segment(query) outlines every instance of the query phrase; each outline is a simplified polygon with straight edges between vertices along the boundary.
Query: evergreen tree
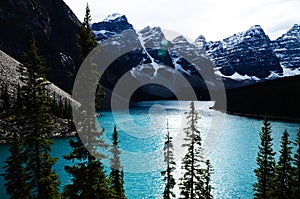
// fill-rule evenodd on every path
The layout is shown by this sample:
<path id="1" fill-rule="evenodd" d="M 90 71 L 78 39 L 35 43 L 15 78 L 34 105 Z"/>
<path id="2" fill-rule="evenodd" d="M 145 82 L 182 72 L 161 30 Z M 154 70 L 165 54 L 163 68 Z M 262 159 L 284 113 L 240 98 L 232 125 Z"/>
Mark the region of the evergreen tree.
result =
<path id="1" fill-rule="evenodd" d="M 28 50 L 24 55 L 24 64 L 19 66 L 20 78 L 24 85 L 22 88 L 22 92 L 23 104 L 25 104 L 24 110 L 22 114 L 22 125 L 23 123 L 22 129 L 24 133 L 24 141 L 22 155 L 27 159 L 25 169 L 29 176 L 26 180 L 31 188 L 31 195 L 35 198 L 40 199 L 55 198 L 59 198 L 58 186 L 59 184 L 58 177 L 52 169 L 52 167 L 57 160 L 57 158 L 50 157 L 52 141 L 47 138 L 52 131 L 51 122 L 51 117 L 49 114 L 50 107 L 49 102 L 45 93 L 45 88 L 46 84 L 44 60 L 37 52 L 36 42 L 33 38 L 30 42 L 30 46 Z"/>
<path id="2" fill-rule="evenodd" d="M 95 106 L 84 101 L 80 101 L 81 106 L 76 109 L 76 113 L 81 118 L 76 122 L 77 132 L 75 138 L 69 142 L 72 150 L 70 154 L 64 156 L 65 159 L 72 161 L 73 165 L 69 166 L 65 166 L 65 170 L 72 176 L 72 184 L 65 185 L 64 190 L 63 197 L 68 198 L 109 198 L 113 198 L 113 193 L 109 186 L 109 182 L 107 176 L 105 175 L 101 160 L 106 157 L 98 151 L 107 149 L 108 145 L 102 140 L 104 130 L 98 132 L 94 116 Z M 84 21 L 82 24 L 81 31 L 78 37 L 78 45 L 80 52 L 80 58 L 82 62 L 89 53 L 97 44 L 97 43 L 89 24 L 91 20 L 90 10 L 87 4 Z M 84 94 L 92 92 L 90 88 L 84 88 L 81 94 L 84 96 L 90 96 Z M 82 76 L 86 75 L 88 79 L 91 73 L 86 74 L 81 74 Z"/>
<path id="3" fill-rule="evenodd" d="M 81 26 L 81 32 L 77 35 L 77 39 L 78 45 L 80 51 L 80 55 L 81 63 L 87 57 L 91 50 L 96 47 L 97 43 L 96 37 L 95 36 L 90 26 L 91 19 L 90 10 L 88 4 L 86 6 L 86 11 L 85 15 L 84 20 Z"/>
<path id="4" fill-rule="evenodd" d="M 66 98 L 64 98 L 64 109 L 63 118 L 68 119 L 68 99 Z"/>
<path id="5" fill-rule="evenodd" d="M 11 102 L 10 101 L 10 96 L 8 92 L 8 88 L 7 84 L 3 84 L 2 86 L 1 93 L 1 98 L 3 103 L 2 104 L 3 108 L 2 106 L 2 111 L 6 111 L 4 112 L 8 115 L 10 111 Z"/>
<path id="6" fill-rule="evenodd" d="M 289 135 L 287 131 L 285 130 L 281 138 L 281 147 L 279 160 L 277 165 L 276 166 L 275 175 L 271 192 L 271 196 L 272 198 L 285 199 L 291 199 L 292 197 L 292 180 L 293 172 L 292 161 L 293 163 L 292 155 L 292 151 L 291 142 L 289 139 Z"/>
<path id="7" fill-rule="evenodd" d="M 71 160 L 73 164 L 72 166 L 65 166 L 65 170 L 72 176 L 72 184 L 65 185 L 64 190 L 63 197 L 72 199 L 73 198 L 93 198 L 97 199 L 108 198 L 112 198 L 113 192 L 109 189 L 107 176 L 105 175 L 103 167 L 100 161 L 93 156 L 87 149 L 85 143 L 84 145 L 80 138 L 77 132 L 74 140 L 70 140 L 70 146 L 72 147 L 72 151 L 69 155 L 65 155 L 64 158 L 67 160 Z M 103 132 L 102 130 L 100 137 Z"/>
<path id="8" fill-rule="evenodd" d="M 57 111 L 57 106 L 56 97 L 56 93 L 54 90 L 53 93 L 51 105 L 51 110 L 54 115 L 58 116 Z"/>
<path id="9" fill-rule="evenodd" d="M 105 174 L 104 169 L 101 162 L 103 158 L 106 158 L 106 156 L 99 152 L 105 150 L 108 146 L 103 139 L 104 130 L 99 131 L 97 130 L 96 121 L 94 117 L 94 109 L 92 104 L 86 103 L 81 103 L 81 106 L 75 110 L 77 115 L 80 119 L 77 123 L 77 130 L 76 137 L 70 141 L 70 145 L 72 148 L 71 154 L 63 156 L 65 159 L 72 161 L 73 165 L 69 166 L 65 166 L 65 170 L 72 176 L 72 184 L 67 185 L 64 187 L 64 191 L 63 196 L 66 198 L 112 198 L 113 196 L 113 191 L 109 187 L 109 180 Z"/>
<path id="10" fill-rule="evenodd" d="M 22 126 L 22 116 L 24 105 L 23 107 L 23 102 L 21 92 L 21 88 L 19 84 L 17 87 L 16 93 L 17 91 L 16 97 L 13 108 L 14 108 L 14 109 L 16 116 L 16 122 Z"/>
<path id="11" fill-rule="evenodd" d="M 172 191 L 176 183 L 174 177 L 173 178 L 173 173 L 176 168 L 176 164 L 174 160 L 173 150 L 173 144 L 172 137 L 170 137 L 169 128 L 167 123 L 167 129 L 166 140 L 164 144 L 164 161 L 166 164 L 166 170 L 162 171 L 161 174 L 164 178 L 165 184 L 165 188 L 163 194 L 163 199 L 168 199 L 175 198 L 176 196 L 174 192 Z"/>
<path id="12" fill-rule="evenodd" d="M 211 175 L 213 171 L 212 166 L 210 162 L 210 160 L 206 160 L 205 164 L 206 164 L 205 174 L 204 179 L 205 179 L 204 182 L 204 192 L 203 196 L 205 196 L 202 198 L 208 199 L 212 199 L 213 197 L 211 193 L 212 187 L 210 183 L 211 183 Z"/>
<path id="13" fill-rule="evenodd" d="M 75 131 L 75 127 L 73 119 L 72 110 L 72 108 L 70 100 L 69 99 L 68 104 L 67 112 L 68 126 L 70 131 Z"/>
<path id="14" fill-rule="evenodd" d="M 112 137 L 113 143 L 111 150 L 110 148 L 110 152 L 112 153 L 112 158 L 110 159 L 111 163 L 111 170 L 110 174 L 111 184 L 111 188 L 115 191 L 116 197 L 114 198 L 119 199 L 125 199 L 126 197 L 125 198 L 124 181 L 123 177 L 124 175 L 123 168 L 121 165 L 120 160 L 120 156 L 121 152 L 119 149 L 118 144 L 119 142 L 118 137 L 118 133 L 115 125 L 114 130 Z"/>
<path id="15" fill-rule="evenodd" d="M 254 198 L 267 199 L 271 197 L 267 194 L 271 189 L 271 182 L 274 176 L 275 166 L 275 158 L 274 160 L 275 153 L 272 148 L 273 144 L 273 142 L 272 144 L 273 139 L 271 136 L 271 127 L 269 122 L 267 118 L 267 116 L 265 116 L 264 123 L 263 122 L 264 125 L 260 134 L 261 143 L 259 147 L 258 146 L 259 150 L 256 160 L 258 167 L 254 171 L 257 178 L 257 181 L 254 185 L 254 192 L 255 190 Z"/>
<path id="16" fill-rule="evenodd" d="M 59 96 L 58 109 L 58 111 L 57 116 L 61 118 L 63 118 L 64 110 L 64 108 L 62 98 L 63 97 Z"/>
<path id="17" fill-rule="evenodd" d="M 187 126 L 185 129 L 186 136 L 185 141 L 188 142 L 182 146 L 184 147 L 188 147 L 188 152 L 184 157 L 182 161 L 182 169 L 184 170 L 184 174 L 181 180 L 180 186 L 181 192 L 181 198 L 188 199 L 200 198 L 204 198 L 205 190 L 205 169 L 203 169 L 201 164 L 204 163 L 202 155 L 202 150 L 200 133 L 197 129 L 197 125 L 199 118 L 197 111 L 195 109 L 194 102 L 191 102 L 190 108 L 190 112 L 188 113 L 187 120 L 188 118 Z"/>
<path id="18" fill-rule="evenodd" d="M 299 197 L 300 189 L 300 126 L 298 129 L 296 143 L 295 141 L 296 149 L 297 149 L 295 154 L 294 155 L 294 159 L 295 171 L 294 176 L 293 193 L 293 198 L 297 198 Z"/>
<path id="19" fill-rule="evenodd" d="M 3 175 L 6 182 L 5 185 L 7 194 L 9 195 L 11 199 L 27 199 L 31 198 L 30 193 L 30 186 L 27 182 L 29 176 L 24 167 L 24 163 L 26 160 L 22 154 L 22 142 L 18 134 L 16 132 L 13 134 L 13 138 L 9 149 L 10 153 L 10 156 L 5 160 L 5 164 L 4 168 L 5 172 Z"/>

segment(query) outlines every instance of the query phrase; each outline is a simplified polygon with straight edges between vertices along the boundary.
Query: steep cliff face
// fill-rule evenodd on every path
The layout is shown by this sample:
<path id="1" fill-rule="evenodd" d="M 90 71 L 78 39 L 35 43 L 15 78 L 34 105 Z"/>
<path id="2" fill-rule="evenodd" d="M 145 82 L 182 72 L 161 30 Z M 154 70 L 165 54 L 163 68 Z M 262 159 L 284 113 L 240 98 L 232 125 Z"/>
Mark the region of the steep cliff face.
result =
<path id="1" fill-rule="evenodd" d="M 265 78 L 272 74 L 270 72 L 282 73 L 282 68 L 281 68 L 279 60 L 273 52 L 270 44 L 271 42 L 268 36 L 264 32 L 260 26 L 257 25 L 252 27 L 248 30 L 244 32 L 238 33 L 221 41 L 215 42 L 208 42 L 205 46 L 208 54 L 209 54 L 221 73 L 226 76 L 230 76 L 236 73 L 243 76 L 254 76 L 260 78 Z"/>
<path id="2" fill-rule="evenodd" d="M 275 53 L 279 59 L 283 67 L 289 68 L 293 70 L 293 69 L 300 68 L 300 26 L 296 24 L 285 34 L 284 34 L 272 43 L 272 46 Z"/>
<path id="3" fill-rule="evenodd" d="M 133 29 L 133 25 L 129 24 L 125 15 L 121 15 L 117 13 L 114 13 L 101 22 L 92 24 L 92 29 L 94 30 L 94 34 L 95 34 L 98 41 L 100 42 L 112 36 L 122 32 L 129 29 Z"/>
<path id="4" fill-rule="evenodd" d="M 127 48 L 130 46 L 134 46 L 129 52 L 118 58 L 112 63 L 104 74 L 101 79 L 101 83 L 108 88 L 113 89 L 115 85 L 126 71 L 131 73 L 130 77 L 139 84 L 143 85 L 144 82 L 153 82 L 157 81 L 168 85 L 168 88 L 177 92 L 183 91 L 187 89 L 178 79 L 179 74 L 184 76 L 187 81 L 194 87 L 208 90 L 201 76 L 194 67 L 187 59 L 197 64 L 201 62 L 202 57 L 204 50 L 188 42 L 184 37 L 179 37 L 169 42 L 165 37 L 160 27 L 146 27 L 138 32 L 128 22 L 124 15 L 114 14 L 105 19 L 103 22 L 93 24 L 92 28 L 97 38 L 99 43 L 103 42 L 101 45 L 106 45 L 103 41 L 112 37 L 113 39 L 110 44 L 114 50 L 110 50 L 111 55 Z M 151 84 L 143 87 L 135 93 L 135 97 L 142 99 L 146 99 L 154 96 L 165 99 L 174 97 L 174 93 L 167 89 L 156 84 Z M 106 50 L 107 46 L 102 46 Z M 195 49 L 197 52 L 195 55 Z"/>
<path id="5" fill-rule="evenodd" d="M 47 66 L 51 69 L 48 74 L 48 79 L 55 83 L 60 87 L 66 90 L 70 90 L 72 86 L 72 81 L 68 76 L 68 72 L 74 73 L 74 63 L 78 65 L 78 50 L 76 44 L 76 35 L 80 30 L 80 22 L 66 4 L 61 0 L 6 0 L 0 2 L 0 25 L 3 31 L 0 32 L 0 49 L 16 59 L 22 62 L 23 58 L 23 52 L 27 49 L 28 43 L 30 38 L 35 37 L 38 42 L 38 46 L 41 54 L 45 57 Z"/>

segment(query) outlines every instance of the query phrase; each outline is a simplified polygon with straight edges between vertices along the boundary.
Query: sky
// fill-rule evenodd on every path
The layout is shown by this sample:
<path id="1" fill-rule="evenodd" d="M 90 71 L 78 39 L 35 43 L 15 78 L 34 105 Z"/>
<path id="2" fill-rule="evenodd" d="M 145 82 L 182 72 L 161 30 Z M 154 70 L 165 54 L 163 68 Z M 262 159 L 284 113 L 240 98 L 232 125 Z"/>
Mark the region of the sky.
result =
<path id="1" fill-rule="evenodd" d="M 274 40 L 289 30 L 295 24 L 300 24 L 300 0 L 64 0 L 66 4 L 70 7 L 81 22 L 84 17 L 86 4 L 88 3 L 91 11 L 92 23 L 102 21 L 109 15 L 115 13 L 124 14 L 135 29 L 141 29 L 147 26 L 154 27 L 158 26 L 164 29 L 174 31 L 194 41 L 199 35 L 203 35 L 207 40 L 212 41 L 221 40 L 238 32 L 244 31 L 255 25 L 260 25 L 273 41 Z"/>

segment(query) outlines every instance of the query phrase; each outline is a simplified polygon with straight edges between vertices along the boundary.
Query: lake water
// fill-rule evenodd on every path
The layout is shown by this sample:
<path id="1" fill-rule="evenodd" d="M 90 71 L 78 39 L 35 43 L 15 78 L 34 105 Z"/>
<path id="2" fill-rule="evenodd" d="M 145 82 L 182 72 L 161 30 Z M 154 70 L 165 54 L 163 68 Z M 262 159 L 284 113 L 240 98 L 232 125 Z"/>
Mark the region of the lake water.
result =
<path id="1" fill-rule="evenodd" d="M 153 199 L 160 198 L 164 187 L 160 172 L 164 166 L 162 152 L 167 125 L 167 120 L 171 136 L 174 138 L 175 150 L 175 157 L 177 161 L 177 166 L 180 167 L 180 160 L 186 150 L 181 147 L 183 133 L 182 129 L 185 123 L 185 112 L 189 110 L 189 102 L 165 101 L 141 102 L 136 106 L 130 109 L 129 113 L 124 110 L 113 113 L 106 111 L 102 112 L 103 116 L 97 118 L 101 127 L 105 128 L 105 139 L 107 143 L 111 143 L 110 138 L 112 134 L 114 125 L 117 125 L 122 153 L 121 159 L 125 172 L 125 188 L 126 194 L 129 199 Z M 245 199 L 252 198 L 253 194 L 252 186 L 256 179 L 253 171 L 256 167 L 256 157 L 258 150 L 258 146 L 260 142 L 259 135 L 262 125 L 262 120 L 225 114 L 209 109 L 213 102 L 196 102 L 197 110 L 201 118 L 198 124 L 198 128 L 201 132 L 203 140 L 204 153 L 205 157 L 210 159 L 214 169 L 214 173 L 212 177 L 214 189 L 213 192 L 214 198 L 220 199 L 235 198 L 241 197 Z M 59 157 L 59 161 L 55 164 L 55 169 L 60 178 L 62 185 L 70 183 L 70 177 L 64 170 L 64 165 L 71 163 L 62 158 L 62 154 L 68 154 L 71 149 L 68 144 L 70 138 L 63 138 L 61 139 L 55 139 L 52 154 L 54 156 Z M 279 152 L 280 144 L 280 138 L 285 128 L 290 134 L 291 140 L 295 140 L 298 126 L 299 124 L 279 121 L 271 121 L 272 129 L 274 140 L 274 150 Z M 8 156 L 8 145 L 0 145 L 0 173 L 4 173 L 2 168 L 4 159 Z M 5 191 L 3 178 L 0 176 L 0 198 L 7 198 Z M 179 168 L 174 175 L 178 178 L 181 176 Z M 105 167 L 109 172 L 108 161 L 104 161 Z"/>

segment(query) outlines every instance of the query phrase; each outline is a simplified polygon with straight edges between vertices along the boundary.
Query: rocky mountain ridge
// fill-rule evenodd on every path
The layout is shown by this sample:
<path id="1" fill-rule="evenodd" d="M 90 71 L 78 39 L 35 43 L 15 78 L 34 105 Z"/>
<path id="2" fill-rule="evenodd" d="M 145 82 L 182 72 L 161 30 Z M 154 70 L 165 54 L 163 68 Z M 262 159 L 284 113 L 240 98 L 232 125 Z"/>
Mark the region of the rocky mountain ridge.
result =
<path id="1" fill-rule="evenodd" d="M 299 74 L 300 55 L 298 53 L 300 41 L 299 37 L 300 31 L 299 26 L 295 25 L 291 30 L 281 37 L 272 42 L 259 25 L 253 26 L 248 30 L 233 35 L 220 41 L 206 41 L 205 37 L 201 35 L 196 39 L 194 43 L 189 43 L 184 37 L 180 36 L 171 41 L 166 39 L 162 30 L 158 27 L 147 27 L 138 32 L 132 26 L 124 15 L 117 14 L 113 14 L 103 21 L 92 25 L 92 26 L 100 44 L 108 38 L 113 37 L 118 40 L 123 40 L 117 36 L 128 30 L 132 31 L 132 42 L 138 42 L 139 49 L 132 51 L 130 57 L 120 57 L 114 64 L 114 73 L 119 73 L 119 69 L 126 71 L 131 70 L 132 76 L 138 80 L 147 78 L 164 77 L 173 80 L 177 73 L 182 75 L 195 87 L 206 89 L 206 85 L 213 77 L 210 71 L 206 71 L 208 63 L 206 59 L 208 56 L 214 65 L 213 72 L 218 78 L 223 80 L 226 88 L 233 88 L 268 80 L 287 76 L 291 76 Z M 117 82 L 111 82 L 110 88 Z M 122 73 L 116 76 L 121 77 Z M 167 66 L 176 70 L 171 70 Z M 103 80 L 104 85 L 107 80 Z M 116 77 L 115 81 L 119 80 Z M 202 77 L 203 75 L 208 77 Z"/>

